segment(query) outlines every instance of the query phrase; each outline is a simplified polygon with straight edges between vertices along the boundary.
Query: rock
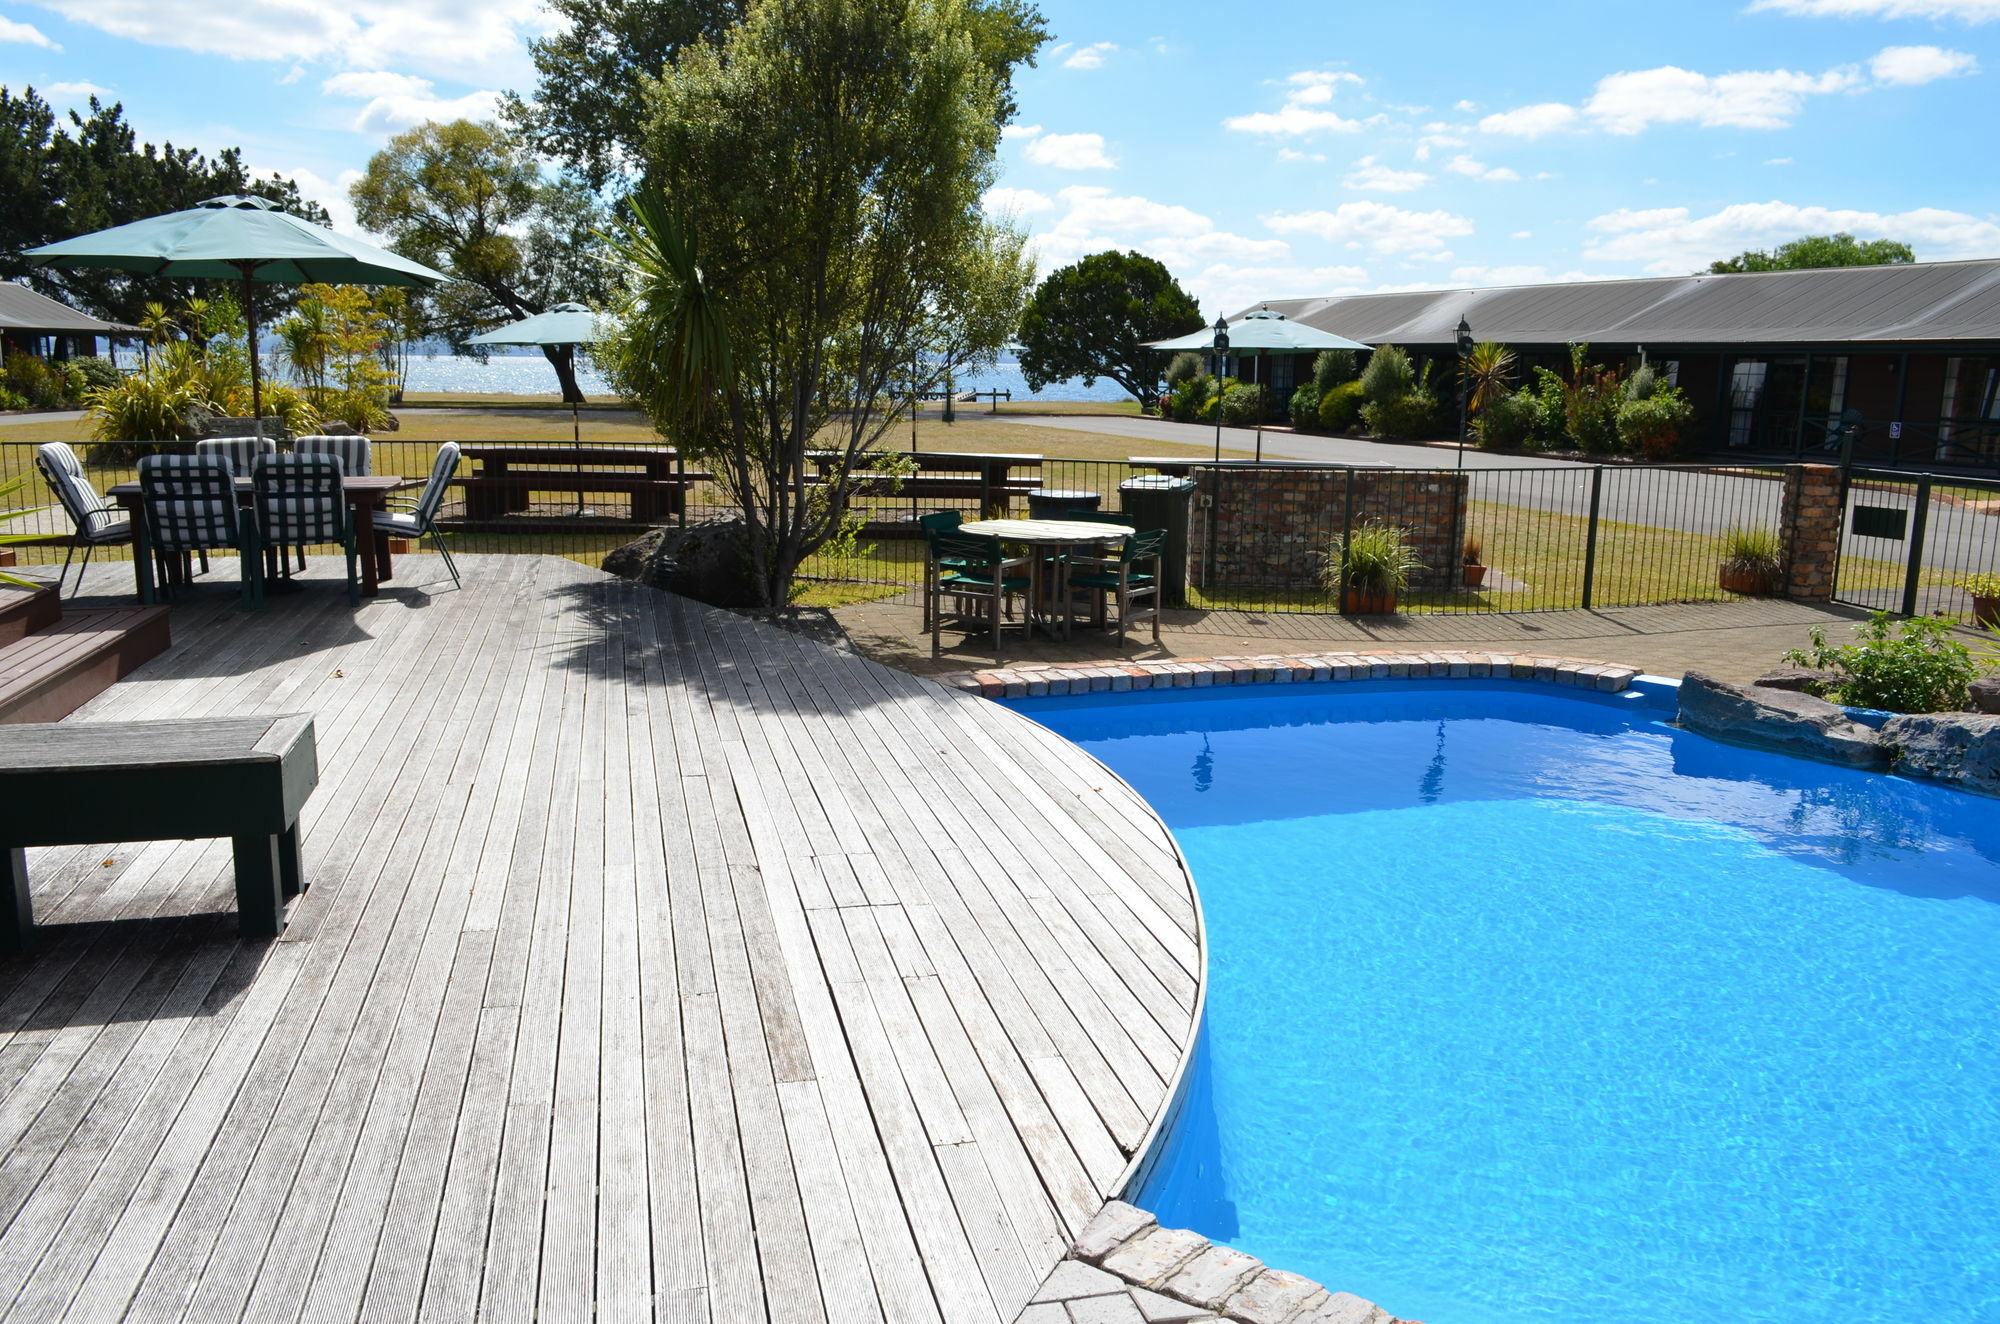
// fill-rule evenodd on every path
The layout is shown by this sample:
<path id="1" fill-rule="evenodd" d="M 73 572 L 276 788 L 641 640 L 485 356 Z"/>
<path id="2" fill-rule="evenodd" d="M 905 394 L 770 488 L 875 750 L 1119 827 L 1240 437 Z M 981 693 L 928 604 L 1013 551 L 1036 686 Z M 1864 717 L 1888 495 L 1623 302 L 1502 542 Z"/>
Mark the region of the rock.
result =
<path id="1" fill-rule="evenodd" d="M 1211 1245 L 1165 1282 L 1160 1289 L 1166 1294 L 1190 1303 L 1213 1309 L 1219 1308 L 1251 1276 L 1264 1268 L 1260 1260 L 1234 1248 Z"/>
<path id="2" fill-rule="evenodd" d="M 1302 1318 L 1297 1324 L 1396 1324 L 1391 1316 L 1373 1303 L 1345 1292 L 1331 1294 L 1328 1301 L 1320 1305 L 1309 1315 Z"/>
<path id="3" fill-rule="evenodd" d="M 1828 670 L 1786 666 L 1772 669 L 1757 677 L 1752 683 L 1753 687 L 1801 693 L 1822 697 L 1838 688 L 1840 681 L 1838 674 Z"/>
<path id="4" fill-rule="evenodd" d="M 606 555 L 601 565 L 605 572 L 679 594 L 717 607 L 746 607 L 759 605 L 759 596 L 752 572 L 745 527 L 740 521 L 717 520 L 695 524 L 683 529 L 655 529 Z"/>
<path id="5" fill-rule="evenodd" d="M 340 420 L 328 420 L 319 425 L 318 435 L 327 436 L 354 436 L 361 434 L 353 425 Z"/>
<path id="6" fill-rule="evenodd" d="M 1876 766 L 1886 761 L 1886 752 L 1878 743 L 1874 732 L 1850 719 L 1843 708 L 1809 695 L 1780 690 L 1738 686 L 1690 670 L 1680 684 L 1680 722 L 1689 729 L 1721 739 L 1857 767 Z"/>
<path id="7" fill-rule="evenodd" d="M 1187 1230 L 1156 1227 L 1125 1244 L 1105 1257 L 1101 1267 L 1133 1283 L 1156 1288 L 1181 1266 L 1209 1247 L 1206 1237 Z"/>
<path id="8" fill-rule="evenodd" d="M 1267 1270 L 1243 1286 L 1226 1304 L 1225 1313 L 1248 1324 L 1283 1324 L 1294 1316 L 1330 1300 L 1329 1294 L 1316 1282 L 1289 1271 Z"/>
<path id="9" fill-rule="evenodd" d="M 1972 710 L 1983 713 L 2000 714 L 2000 675 L 1991 675 L 1974 680 L 1970 686 L 1970 706 Z"/>
<path id="10" fill-rule="evenodd" d="M 1095 1263 L 1121 1245 L 1154 1226 L 1156 1221 L 1153 1215 L 1122 1201 L 1113 1200 L 1106 1203 L 1079 1235 L 1070 1253 L 1076 1258 Z"/>
<path id="11" fill-rule="evenodd" d="M 1882 727 L 1881 742 L 1893 751 L 1898 771 L 2000 796 L 2000 716 L 1937 713 L 1896 716 Z"/>

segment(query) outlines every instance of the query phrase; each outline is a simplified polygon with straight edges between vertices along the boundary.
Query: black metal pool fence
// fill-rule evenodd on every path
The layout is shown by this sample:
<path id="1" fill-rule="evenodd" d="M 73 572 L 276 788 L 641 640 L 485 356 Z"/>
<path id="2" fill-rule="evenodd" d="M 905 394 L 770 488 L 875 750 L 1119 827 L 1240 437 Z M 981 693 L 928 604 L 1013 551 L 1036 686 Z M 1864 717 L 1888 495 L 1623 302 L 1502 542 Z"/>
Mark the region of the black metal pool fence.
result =
<path id="1" fill-rule="evenodd" d="M 920 588 L 925 551 L 919 516 L 953 508 L 969 519 L 1091 508 L 1176 527 L 1173 555 L 1185 559 L 1185 606 L 1275 613 L 1335 613 L 1343 603 L 1327 554 L 1342 530 L 1374 521 L 1402 528 L 1421 562 L 1396 604 L 1401 612 L 1478 614 L 1731 600 L 1719 574 L 1732 531 L 1783 533 L 1788 476 L 1821 465 L 1551 465 L 1461 471 L 1203 461 L 1190 457 L 1103 461 L 1031 456 L 961 457 L 920 452 L 923 469 L 904 484 L 884 484 L 856 500 L 854 536 L 823 549 L 804 567 L 805 590 L 822 601 L 846 602 L 906 595 Z M 462 463 L 440 515 L 453 547 L 464 552 L 559 555 L 590 563 L 648 530 L 729 518 L 735 509 L 714 482 L 659 446 L 640 466 L 598 463 L 557 443 L 522 442 L 537 458 L 496 494 L 470 459 Z M 1968 612 L 1963 579 L 2000 570 L 2000 481 L 1858 468 L 1843 475 L 1835 598 L 1903 612 Z M 4 527 L 41 538 L 9 549 L 22 566 L 62 561 L 70 524 L 33 468 L 34 443 L 0 440 L 0 478 L 30 475 L 11 506 L 49 505 Z M 134 446 L 72 442 L 99 492 L 135 474 Z M 375 473 L 428 473 L 437 441 L 373 440 Z M 510 443 L 466 443 L 488 453 Z"/>

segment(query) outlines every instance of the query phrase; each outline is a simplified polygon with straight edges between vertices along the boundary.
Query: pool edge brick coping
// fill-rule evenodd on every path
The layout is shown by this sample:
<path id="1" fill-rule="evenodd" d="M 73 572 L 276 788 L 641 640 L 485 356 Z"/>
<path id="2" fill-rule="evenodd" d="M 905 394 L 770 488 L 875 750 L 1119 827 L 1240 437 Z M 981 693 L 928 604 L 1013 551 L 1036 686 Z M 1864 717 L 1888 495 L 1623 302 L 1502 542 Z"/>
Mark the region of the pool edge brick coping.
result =
<path id="1" fill-rule="evenodd" d="M 1160 1228 L 1153 1215 L 1116 1199 L 1107 1203 L 1085 1228 L 1067 1255 L 1043 1281 L 1015 1324 L 1193 1324 L 1225 1320 L 1237 1324 L 1404 1324 L 1382 1308 L 1349 1293 L 1332 1291 L 1298 1274 L 1266 1267 L 1256 1258 L 1186 1230 Z"/>
<path id="2" fill-rule="evenodd" d="M 1009 699 L 1194 686 L 1397 679 L 1507 679 L 1564 685 L 1610 693 L 1623 692 L 1642 676 L 1640 668 L 1536 654 L 1449 651 L 1443 652 L 1326 652 L 1310 654 L 1136 661 L 1082 665 L 1039 662 L 933 676 L 936 683 L 991 699 Z"/>

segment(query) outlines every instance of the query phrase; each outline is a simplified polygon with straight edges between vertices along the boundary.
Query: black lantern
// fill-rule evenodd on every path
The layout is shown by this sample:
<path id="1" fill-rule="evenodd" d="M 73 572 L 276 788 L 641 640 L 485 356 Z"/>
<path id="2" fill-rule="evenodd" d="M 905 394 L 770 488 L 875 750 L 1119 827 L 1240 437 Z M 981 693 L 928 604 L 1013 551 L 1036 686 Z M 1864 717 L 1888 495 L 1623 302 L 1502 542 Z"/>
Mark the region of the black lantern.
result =
<path id="1" fill-rule="evenodd" d="M 1474 347 L 1472 331 L 1466 319 L 1462 316 L 1456 328 L 1456 339 L 1458 355 L 1462 358 L 1470 357 Z"/>
<path id="2" fill-rule="evenodd" d="M 1212 329 L 1214 334 L 1213 345 L 1214 351 L 1219 354 L 1226 354 L 1230 348 L 1230 341 L 1228 324 L 1223 317 L 1219 316 Z"/>

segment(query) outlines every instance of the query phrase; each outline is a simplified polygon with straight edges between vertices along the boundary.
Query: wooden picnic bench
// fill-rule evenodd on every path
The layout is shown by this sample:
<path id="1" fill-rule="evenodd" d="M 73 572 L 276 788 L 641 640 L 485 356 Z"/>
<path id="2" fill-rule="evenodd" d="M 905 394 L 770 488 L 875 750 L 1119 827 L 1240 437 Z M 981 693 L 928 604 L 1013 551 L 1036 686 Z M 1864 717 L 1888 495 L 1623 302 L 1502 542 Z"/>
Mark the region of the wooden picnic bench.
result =
<path id="1" fill-rule="evenodd" d="M 297 820 L 318 776 L 313 720 L 308 714 L 128 722 L 0 725 L 0 802 L 8 806 L 0 825 L 0 863 L 12 902 L 0 897 L 0 947 L 26 951 L 32 942 L 33 917 L 25 852 L 27 847 L 219 837 L 232 838 L 240 930 L 244 937 L 268 937 L 283 932 L 287 903 L 304 889 Z"/>
<path id="2" fill-rule="evenodd" d="M 475 465 L 474 473 L 453 479 L 465 492 L 465 519 L 487 520 L 528 510 L 532 492 L 623 494 L 630 498 L 632 520 L 649 523 L 680 514 L 688 487 L 710 476 L 681 469 L 679 453 L 671 448 L 500 444 L 465 446 L 460 454 Z"/>
<path id="3" fill-rule="evenodd" d="M 1045 457 L 1038 453 L 987 453 L 905 452 L 901 457 L 913 463 L 917 472 L 892 486 L 890 479 L 862 479 L 856 491 L 863 495 L 893 494 L 897 496 L 943 498 L 977 505 L 983 517 L 1004 516 L 1013 498 L 1035 492 L 1043 486 L 1039 472 L 1018 475 L 1015 470 L 1039 470 Z M 822 476 L 838 459 L 834 452 L 814 452 L 812 457 Z"/>

